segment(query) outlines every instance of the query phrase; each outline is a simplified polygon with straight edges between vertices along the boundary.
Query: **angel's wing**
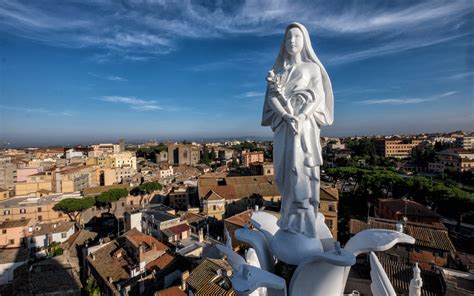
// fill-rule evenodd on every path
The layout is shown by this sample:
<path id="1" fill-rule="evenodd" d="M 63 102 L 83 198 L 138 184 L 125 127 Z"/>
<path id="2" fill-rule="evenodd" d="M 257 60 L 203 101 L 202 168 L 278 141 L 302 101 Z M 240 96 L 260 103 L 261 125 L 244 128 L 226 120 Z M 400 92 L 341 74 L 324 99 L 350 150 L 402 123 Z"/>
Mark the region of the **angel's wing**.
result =
<path id="1" fill-rule="evenodd" d="M 272 273 L 256 267 L 247 264 L 242 267 L 242 272 L 235 274 L 232 279 L 232 286 L 235 291 L 240 293 L 241 296 L 244 293 L 249 294 L 253 292 L 259 288 L 267 288 L 268 295 L 279 296 L 286 296 L 286 283 L 284 279 Z"/>
<path id="2" fill-rule="evenodd" d="M 265 237 L 263 233 L 257 230 L 251 230 L 247 228 L 240 228 L 235 231 L 235 238 L 241 241 L 249 244 L 255 251 L 257 255 L 261 268 L 268 271 L 272 272 L 274 268 L 274 262 L 270 244 L 268 242 Z"/>
<path id="3" fill-rule="evenodd" d="M 416 239 L 406 234 L 399 232 L 391 230 L 379 229 L 367 229 L 358 233 L 348 241 L 344 248 L 346 250 L 352 253 L 356 256 L 362 253 L 366 253 L 374 251 L 384 251 L 392 248 L 395 244 L 399 243 L 403 243 L 414 244 Z"/>
<path id="4" fill-rule="evenodd" d="M 374 252 L 371 252 L 369 257 L 370 259 L 371 272 L 370 273 L 372 282 L 371 285 L 371 290 L 373 295 L 378 295 L 397 296 L 392 285 L 382 266 Z"/>
<path id="5" fill-rule="evenodd" d="M 231 266 L 234 271 L 234 272 L 239 271 L 242 265 L 246 264 L 246 263 L 243 257 L 242 257 L 236 253 L 230 248 L 226 246 L 218 244 L 216 244 L 216 246 L 220 252 L 226 255 L 227 256 L 227 260 Z"/>
<path id="6" fill-rule="evenodd" d="M 279 226 L 277 224 L 277 219 L 275 216 L 263 211 L 255 211 L 257 212 L 253 212 L 251 219 L 251 223 L 253 226 L 264 234 L 268 242 L 271 243 L 271 241 L 276 232 L 279 230 Z"/>

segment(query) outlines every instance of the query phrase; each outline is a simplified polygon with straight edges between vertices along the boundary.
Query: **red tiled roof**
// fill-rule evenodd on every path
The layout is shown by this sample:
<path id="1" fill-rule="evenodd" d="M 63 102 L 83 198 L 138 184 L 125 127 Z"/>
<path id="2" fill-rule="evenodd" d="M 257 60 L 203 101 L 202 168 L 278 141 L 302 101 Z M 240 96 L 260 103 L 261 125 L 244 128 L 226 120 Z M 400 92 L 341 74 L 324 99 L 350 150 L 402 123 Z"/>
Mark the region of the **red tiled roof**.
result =
<path id="1" fill-rule="evenodd" d="M 320 190 L 320 200 L 331 201 L 338 201 L 339 199 L 338 189 L 333 187 L 321 187 Z"/>
<path id="2" fill-rule="evenodd" d="M 158 258 L 150 262 L 146 265 L 146 269 L 151 270 L 156 270 L 158 271 L 164 269 L 176 258 L 171 255 L 167 253 L 164 254 Z"/>
<path id="3" fill-rule="evenodd" d="M 380 198 L 379 201 L 380 206 L 386 207 L 391 211 L 398 214 L 405 214 L 405 207 L 406 209 L 406 215 L 409 216 L 438 217 L 440 217 L 440 215 L 424 206 L 416 202 L 409 200 L 405 201 L 401 199 L 388 199 Z"/>
<path id="4" fill-rule="evenodd" d="M 212 281 L 217 275 L 217 270 L 221 270 L 224 275 L 232 269 L 226 262 L 222 260 L 214 259 L 207 258 L 192 271 L 189 276 L 187 282 L 190 287 L 196 291 L 195 295 L 235 295 L 234 291 L 231 287 L 228 291 Z"/>
<path id="5" fill-rule="evenodd" d="M 252 213 L 251 209 L 243 212 L 233 216 L 226 219 L 225 218 L 225 222 L 231 223 L 242 227 L 249 224 L 251 219 Z"/>
<path id="6" fill-rule="evenodd" d="M 169 236 L 172 235 L 176 235 L 184 232 L 189 230 L 190 229 L 189 225 L 183 223 L 169 228 L 163 229 L 162 232 Z"/>
<path id="7" fill-rule="evenodd" d="M 377 252 L 377 256 L 393 286 L 396 291 L 404 292 L 408 292 L 411 279 L 413 278 L 413 266 L 405 264 L 399 260 L 392 260 L 389 256 L 382 252 Z M 423 285 L 421 291 L 422 296 L 438 296 L 444 295 L 442 292 L 443 288 L 442 283 L 441 276 L 433 272 L 422 270 L 420 275 L 423 281 Z"/>
<path id="8" fill-rule="evenodd" d="M 173 286 L 166 289 L 159 291 L 155 293 L 155 296 L 184 296 L 188 295 L 177 286 Z"/>
<path id="9" fill-rule="evenodd" d="M 210 190 L 204 198 L 206 200 L 220 200 L 225 199 L 213 190 Z"/>
<path id="10" fill-rule="evenodd" d="M 185 212 L 185 213 L 181 215 L 181 219 L 184 220 L 185 220 L 189 223 L 193 223 L 203 221 L 207 218 L 201 215 L 190 212 Z"/>
<path id="11" fill-rule="evenodd" d="M 447 231 L 435 229 L 428 227 L 407 225 L 403 228 L 405 233 L 415 238 L 415 245 L 452 252 L 456 251 L 448 235 Z M 396 225 L 397 221 L 387 220 L 383 222 L 372 219 L 368 223 L 364 221 L 354 219 L 350 219 L 350 233 L 355 234 L 366 229 L 374 229 L 378 228 L 383 229 L 396 230 Z"/>
<path id="12" fill-rule="evenodd" d="M 152 236 L 143 234 L 135 228 L 134 228 L 127 232 L 123 235 L 125 237 L 137 247 L 142 244 L 145 243 L 151 246 L 153 244 L 155 245 L 157 249 L 163 251 L 167 251 L 169 248 L 158 240 Z"/>

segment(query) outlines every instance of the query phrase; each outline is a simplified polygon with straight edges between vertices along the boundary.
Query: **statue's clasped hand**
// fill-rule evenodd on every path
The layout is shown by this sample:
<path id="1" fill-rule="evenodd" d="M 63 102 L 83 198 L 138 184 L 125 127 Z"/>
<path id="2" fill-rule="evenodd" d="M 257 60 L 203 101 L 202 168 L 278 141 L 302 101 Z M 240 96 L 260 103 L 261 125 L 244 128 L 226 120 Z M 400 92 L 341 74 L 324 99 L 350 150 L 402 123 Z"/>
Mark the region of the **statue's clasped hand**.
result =
<path id="1" fill-rule="evenodd" d="M 298 123 L 299 119 L 296 117 L 288 113 L 285 113 L 282 118 L 288 123 L 291 128 L 293 132 L 293 134 L 298 134 Z"/>

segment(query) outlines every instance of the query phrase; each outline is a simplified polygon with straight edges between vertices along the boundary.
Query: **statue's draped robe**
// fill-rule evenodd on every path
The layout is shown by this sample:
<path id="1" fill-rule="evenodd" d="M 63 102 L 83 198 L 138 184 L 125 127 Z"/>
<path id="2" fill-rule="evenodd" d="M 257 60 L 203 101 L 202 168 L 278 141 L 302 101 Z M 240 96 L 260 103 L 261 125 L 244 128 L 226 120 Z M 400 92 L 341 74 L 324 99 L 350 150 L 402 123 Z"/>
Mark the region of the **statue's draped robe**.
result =
<path id="1" fill-rule="evenodd" d="M 295 134 L 292 130 L 290 125 L 286 122 L 270 100 L 275 94 L 267 89 L 262 119 L 262 125 L 271 127 L 274 133 L 273 158 L 276 182 L 282 198 L 280 217 L 278 224 L 280 228 L 295 233 L 301 233 L 309 237 L 316 237 L 315 220 L 315 208 L 317 212 L 319 204 L 320 176 L 319 167 L 323 162 L 321 153 L 320 134 L 320 125 L 331 125 L 333 119 L 332 100 L 332 89 L 330 95 L 330 101 L 328 105 L 325 90 L 330 83 L 325 70 L 321 71 L 321 67 L 315 63 L 307 62 L 284 68 L 277 76 L 281 77 L 281 83 L 284 87 L 284 98 L 280 97 L 279 100 L 287 112 L 295 116 L 303 112 L 308 115 L 306 120 L 300 122 L 299 133 Z M 308 104 L 316 104 L 316 106 L 308 106 Z M 308 110 L 313 111 L 308 114 Z"/>

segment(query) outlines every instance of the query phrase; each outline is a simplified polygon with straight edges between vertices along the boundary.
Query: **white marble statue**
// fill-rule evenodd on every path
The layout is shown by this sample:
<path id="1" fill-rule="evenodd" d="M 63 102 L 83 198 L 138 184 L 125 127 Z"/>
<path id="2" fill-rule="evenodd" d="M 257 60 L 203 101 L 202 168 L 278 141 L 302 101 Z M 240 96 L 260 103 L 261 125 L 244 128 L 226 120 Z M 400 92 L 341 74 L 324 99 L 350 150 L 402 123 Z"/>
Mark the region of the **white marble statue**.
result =
<path id="1" fill-rule="evenodd" d="M 234 231 L 235 238 L 251 246 L 245 259 L 233 251 L 229 233 L 226 232 L 227 244 L 216 246 L 226 257 L 233 269 L 232 286 L 237 296 L 287 296 L 306 295 L 310 296 L 327 295 L 358 295 L 356 291 L 349 294 L 343 294 L 351 267 L 356 263 L 356 257 L 363 253 L 370 253 L 372 288 L 373 295 L 395 295 L 394 290 L 374 251 L 382 252 L 391 248 L 398 243 L 412 244 L 416 241 L 410 236 L 404 233 L 402 227 L 397 227 L 398 231 L 377 229 L 367 229 L 358 233 L 349 240 L 343 248 L 332 236 L 331 232 L 324 221 L 324 214 L 318 213 L 320 185 L 319 167 L 322 163 L 320 140 L 320 126 L 333 124 L 333 95 L 330 81 L 326 71 L 313 51 L 307 30 L 302 24 L 293 23 L 288 26 L 276 61 L 267 78 L 268 84 L 262 119 L 262 125 L 271 127 L 274 133 L 274 161 L 276 182 L 282 198 L 282 204 L 279 219 L 267 212 L 256 209 L 252 214 L 250 223 L 252 227 L 245 227 Z M 289 276 L 279 269 L 292 264 L 296 267 L 290 279 L 284 279 L 279 274 Z M 411 290 L 416 291 L 419 282 L 413 282 Z"/>
<path id="2" fill-rule="evenodd" d="M 295 233 L 299 233 L 311 238 L 316 238 L 315 217 L 319 202 L 320 174 L 319 168 L 322 163 L 320 136 L 320 126 L 333 124 L 333 94 L 331 84 L 327 73 L 312 48 L 308 32 L 304 26 L 298 23 L 292 23 L 287 27 L 281 47 L 275 63 L 267 78 L 268 84 L 263 111 L 262 126 L 271 126 L 274 133 L 274 146 L 273 157 L 276 181 L 279 190 L 282 197 L 281 216 L 278 222 L 280 229 Z"/>
<path id="3" fill-rule="evenodd" d="M 413 269 L 413 277 L 410 282 L 409 289 L 409 296 L 421 296 L 421 289 L 423 285 L 423 281 L 421 277 L 421 271 L 418 266 L 418 263 L 416 263 Z"/>

